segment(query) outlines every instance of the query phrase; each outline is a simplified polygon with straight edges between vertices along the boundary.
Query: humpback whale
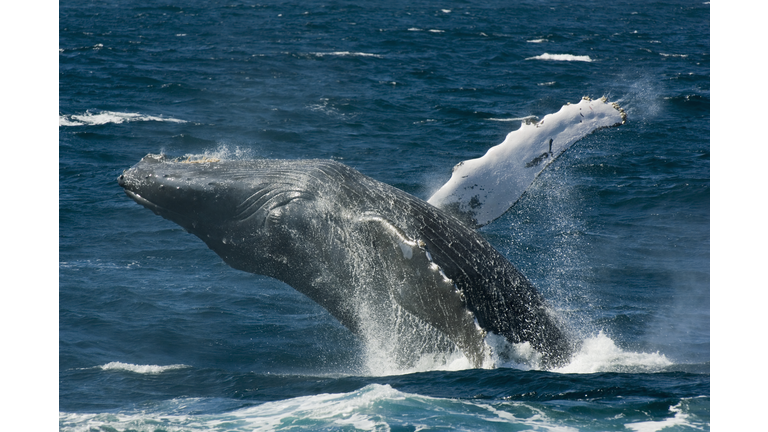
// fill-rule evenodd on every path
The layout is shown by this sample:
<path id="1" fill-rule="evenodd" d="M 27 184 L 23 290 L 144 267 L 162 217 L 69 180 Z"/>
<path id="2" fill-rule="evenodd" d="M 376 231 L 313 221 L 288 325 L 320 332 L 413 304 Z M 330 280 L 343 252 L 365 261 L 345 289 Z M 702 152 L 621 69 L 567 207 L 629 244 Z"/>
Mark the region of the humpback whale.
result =
<path id="1" fill-rule="evenodd" d="M 401 364 L 410 365 L 422 355 L 459 349 L 475 368 L 487 364 L 489 353 L 485 339 L 489 332 L 503 337 L 512 344 L 527 343 L 540 354 L 539 367 L 550 368 L 566 364 L 574 349 L 567 332 L 534 286 L 474 229 L 491 222 L 509 209 L 547 165 L 574 143 L 596 129 L 624 124 L 627 115 L 616 103 L 586 98 L 534 123 L 525 123 L 481 158 L 464 161 L 455 166 L 450 180 L 426 201 L 368 177 L 343 164 L 328 160 L 220 160 L 208 157 L 180 159 L 150 154 L 119 176 L 118 182 L 132 199 L 197 236 L 233 268 L 276 278 L 309 297 L 364 340 L 395 341 L 394 357 Z"/>
<path id="2" fill-rule="evenodd" d="M 118 182 L 128 196 L 157 214 L 176 223 L 201 239 L 231 267 L 281 280 L 321 305 L 345 326 L 363 337 L 396 338 L 410 355 L 440 351 L 446 344 L 456 346 L 476 368 L 482 366 L 488 355 L 484 339 L 488 331 L 503 336 L 511 343 L 528 342 L 541 356 L 541 365 L 554 366 L 565 363 L 573 350 L 568 337 L 534 286 L 478 233 L 452 215 L 405 192 L 375 180 L 343 164 L 329 160 L 185 160 L 150 154 L 119 176 Z"/>

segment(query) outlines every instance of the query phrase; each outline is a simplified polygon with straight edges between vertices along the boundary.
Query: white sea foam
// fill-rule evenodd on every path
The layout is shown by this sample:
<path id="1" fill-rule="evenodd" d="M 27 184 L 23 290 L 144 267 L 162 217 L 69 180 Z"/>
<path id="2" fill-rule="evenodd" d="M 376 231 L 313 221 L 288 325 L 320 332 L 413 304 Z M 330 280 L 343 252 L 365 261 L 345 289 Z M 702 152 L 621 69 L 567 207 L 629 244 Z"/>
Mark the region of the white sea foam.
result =
<path id="1" fill-rule="evenodd" d="M 80 126 L 87 125 L 91 126 L 95 125 L 114 124 L 118 124 L 126 122 L 141 121 L 151 121 L 181 123 L 186 123 L 186 121 L 168 117 L 154 116 L 136 113 L 130 113 L 107 111 L 102 111 L 94 113 L 87 110 L 85 114 L 79 115 L 59 115 L 59 126 Z"/>
<path id="2" fill-rule="evenodd" d="M 383 56 L 378 54 L 360 52 L 339 51 L 335 52 L 315 52 L 311 54 L 319 57 L 328 56 L 349 56 L 368 57 L 383 58 Z"/>
<path id="3" fill-rule="evenodd" d="M 73 121 L 67 116 L 60 116 L 59 119 L 59 126 L 79 126 L 84 125 L 84 123 Z"/>
<path id="4" fill-rule="evenodd" d="M 683 401 L 673 406 L 670 406 L 669 411 L 675 415 L 673 417 L 658 421 L 653 421 L 630 423 L 623 425 L 629 429 L 638 432 L 656 432 L 674 426 L 687 426 L 702 430 L 704 428 L 699 428 L 690 423 L 690 417 L 688 414 L 684 413 L 682 407 Z"/>
<path id="5" fill-rule="evenodd" d="M 620 348 L 610 337 L 601 332 L 594 336 L 583 340 L 578 350 L 567 365 L 549 371 L 560 373 L 593 373 L 608 372 L 637 373 L 658 372 L 673 364 L 664 354 L 627 351 Z M 370 374 L 377 376 L 383 376 L 432 371 L 459 371 L 473 368 L 471 362 L 458 350 L 452 352 L 439 354 L 424 354 L 408 367 L 402 367 L 393 359 L 391 353 L 393 348 L 388 346 L 386 341 L 370 341 L 366 345 L 365 362 Z M 515 344 L 509 342 L 502 336 L 489 332 L 485 339 L 486 353 L 482 368 L 486 369 L 501 368 L 509 368 L 521 370 L 542 370 L 541 355 L 528 342 Z"/>
<path id="6" fill-rule="evenodd" d="M 569 364 L 550 371 L 560 373 L 588 373 L 611 372 L 657 372 L 673 364 L 661 353 L 641 353 L 621 350 L 612 339 L 601 332 L 597 335 L 583 340 L 580 348 L 573 356 Z M 492 367 L 510 368 L 522 370 L 534 370 L 541 369 L 541 355 L 533 349 L 528 342 L 517 344 L 510 343 L 502 336 L 489 332 L 485 340 L 491 354 L 488 364 Z"/>
<path id="7" fill-rule="evenodd" d="M 98 367 L 105 371 L 127 371 L 142 374 L 157 374 L 168 371 L 187 368 L 191 366 L 180 364 L 168 365 L 164 366 L 154 365 L 140 365 L 117 362 L 111 362 Z"/>
<path id="8" fill-rule="evenodd" d="M 587 55 L 581 56 L 569 54 L 554 54 L 544 53 L 544 54 L 537 56 L 526 58 L 526 60 L 537 60 L 560 61 L 571 61 L 592 62 L 593 60 Z"/>
<path id="9" fill-rule="evenodd" d="M 525 42 L 532 43 L 539 43 L 548 42 L 548 39 L 535 39 L 533 40 L 528 40 Z"/>

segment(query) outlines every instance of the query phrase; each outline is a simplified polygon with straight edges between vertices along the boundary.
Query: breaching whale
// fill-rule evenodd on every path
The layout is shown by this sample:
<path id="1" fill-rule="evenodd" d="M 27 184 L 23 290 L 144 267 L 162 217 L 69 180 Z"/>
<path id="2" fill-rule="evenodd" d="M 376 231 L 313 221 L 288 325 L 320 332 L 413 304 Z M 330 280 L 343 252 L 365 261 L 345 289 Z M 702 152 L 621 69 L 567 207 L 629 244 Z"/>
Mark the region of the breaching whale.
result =
<path id="1" fill-rule="evenodd" d="M 373 179 L 341 163 L 328 160 L 219 160 L 215 158 L 174 158 L 149 154 L 117 178 L 127 196 L 199 237 L 231 267 L 281 280 L 321 305 L 350 330 L 365 339 L 392 340 L 398 342 L 394 354 L 400 364 L 411 364 L 423 354 L 459 348 L 475 368 L 483 366 L 488 358 L 486 339 L 487 331 L 502 336 L 512 343 L 528 343 L 541 355 L 539 366 L 549 368 L 566 364 L 573 350 L 573 343 L 538 291 L 513 265 L 472 228 L 488 223 L 505 212 L 553 159 L 581 137 L 598 128 L 622 124 L 626 115 L 617 105 L 586 99 L 508 135 L 507 141 L 491 149 L 484 157 L 458 164 L 450 181 L 426 202 L 407 193 Z"/>
<path id="2" fill-rule="evenodd" d="M 366 176 L 338 162 L 327 160 L 201 160 L 194 162 L 150 154 L 120 176 L 118 182 L 132 199 L 199 237 L 231 267 L 279 279 L 314 300 L 355 333 L 370 337 L 369 332 L 385 332 L 384 337 L 400 339 L 406 351 L 434 350 L 447 339 L 464 353 L 474 367 L 481 367 L 486 356 L 484 338 L 488 330 L 514 343 L 529 342 L 542 356 L 542 365 L 558 365 L 567 360 L 572 350 L 568 339 L 533 285 L 480 235 L 452 216 L 414 196 Z"/>

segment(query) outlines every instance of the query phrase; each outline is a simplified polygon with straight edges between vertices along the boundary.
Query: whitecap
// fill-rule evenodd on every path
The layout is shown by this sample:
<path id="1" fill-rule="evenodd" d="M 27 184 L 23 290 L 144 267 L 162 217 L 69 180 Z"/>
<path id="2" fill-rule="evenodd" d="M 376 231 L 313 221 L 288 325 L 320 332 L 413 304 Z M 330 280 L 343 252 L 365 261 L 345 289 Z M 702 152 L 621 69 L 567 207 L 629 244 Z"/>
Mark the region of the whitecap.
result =
<path id="1" fill-rule="evenodd" d="M 528 40 L 525 42 L 532 43 L 539 43 L 548 42 L 548 39 L 535 39 L 533 40 Z"/>
<path id="2" fill-rule="evenodd" d="M 571 61 L 592 62 L 593 60 L 588 56 L 581 56 L 569 54 L 554 54 L 544 53 L 544 54 L 537 56 L 526 58 L 526 60 L 539 60 L 562 61 Z"/>
<path id="3" fill-rule="evenodd" d="M 59 126 L 81 126 L 85 124 L 85 123 L 73 121 L 68 117 L 66 116 L 60 116 L 59 119 Z"/>
<path id="4" fill-rule="evenodd" d="M 186 123 L 186 121 L 168 117 L 157 116 L 153 116 L 137 113 L 131 113 L 107 111 L 102 111 L 94 113 L 87 111 L 83 114 L 63 115 L 59 115 L 59 126 L 78 126 L 89 125 L 89 126 L 110 124 L 120 124 L 125 122 L 140 121 L 151 121 L 180 123 Z"/>
<path id="5" fill-rule="evenodd" d="M 360 52 L 338 51 L 336 52 L 315 52 L 310 54 L 320 57 L 327 56 L 351 56 L 368 57 L 383 58 L 383 56 L 378 54 Z"/>
<path id="6" fill-rule="evenodd" d="M 168 371 L 187 368 L 192 366 L 180 364 L 162 366 L 156 365 L 140 365 L 117 362 L 111 362 L 104 365 L 99 366 L 99 368 L 105 371 L 126 371 L 143 374 L 157 374 Z"/>

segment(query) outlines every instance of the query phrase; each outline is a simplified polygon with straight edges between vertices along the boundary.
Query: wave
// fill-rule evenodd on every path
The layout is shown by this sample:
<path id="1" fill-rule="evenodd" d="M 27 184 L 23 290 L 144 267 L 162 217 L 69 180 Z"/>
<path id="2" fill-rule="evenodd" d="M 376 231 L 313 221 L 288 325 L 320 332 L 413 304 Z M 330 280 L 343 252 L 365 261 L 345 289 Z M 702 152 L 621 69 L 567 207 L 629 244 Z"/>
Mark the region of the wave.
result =
<path id="1" fill-rule="evenodd" d="M 119 413 L 88 414 L 78 413 L 59 413 L 60 430 L 120 430 L 155 431 L 161 424 L 164 431 L 199 430 L 217 430 L 221 429 L 242 431 L 307 430 L 386 430 L 413 427 L 430 430 L 437 429 L 492 430 L 503 424 L 516 424 L 527 429 L 538 430 L 571 430 L 558 425 L 556 414 L 551 418 L 539 408 L 520 403 L 499 405 L 466 400 L 431 397 L 399 391 L 386 384 L 370 384 L 358 390 L 346 393 L 328 393 L 276 401 L 223 413 L 195 415 L 177 414 L 180 409 L 187 410 L 206 401 L 201 399 L 185 398 L 168 401 L 161 413 L 137 412 L 133 414 Z"/>
<path id="2" fill-rule="evenodd" d="M 184 369 L 192 366 L 180 364 L 162 366 L 156 365 L 140 365 L 117 362 L 111 362 L 97 367 L 105 371 L 125 371 L 143 374 L 157 374 L 172 370 Z"/>
<path id="3" fill-rule="evenodd" d="M 684 406 L 690 399 L 689 397 L 688 399 L 684 399 L 676 405 L 670 406 L 669 410 L 673 415 L 673 417 L 657 421 L 638 422 L 626 424 L 625 427 L 636 432 L 653 432 L 658 431 L 675 426 L 682 427 L 695 427 L 691 422 L 691 415 L 686 412 Z"/>
<path id="4" fill-rule="evenodd" d="M 593 60 L 587 55 L 581 56 L 569 54 L 554 54 L 544 53 L 544 54 L 537 56 L 526 58 L 526 60 L 538 60 L 561 61 L 571 61 L 592 62 Z"/>
<path id="5" fill-rule="evenodd" d="M 110 124 L 118 124 L 126 122 L 141 121 L 153 121 L 179 123 L 186 123 L 186 121 L 168 117 L 154 116 L 136 113 L 130 113 L 107 111 L 102 111 L 95 113 L 86 110 L 86 113 L 79 115 L 59 115 L 59 126 L 78 126 L 89 125 L 87 126 Z"/>
<path id="6" fill-rule="evenodd" d="M 397 390 L 386 384 L 369 384 L 357 390 L 345 393 L 327 393 L 268 402 L 258 405 L 207 414 L 212 405 L 229 406 L 229 401 L 206 398 L 179 398 L 160 402 L 148 410 L 144 408 L 116 413 L 59 413 L 59 426 L 62 431 L 115 430 L 153 431 L 160 429 L 166 431 L 226 430 L 241 431 L 318 430 L 498 430 L 502 428 L 518 430 L 572 431 L 577 430 L 616 430 L 655 431 L 668 426 L 697 429 L 708 429 L 708 419 L 702 417 L 701 412 L 708 412 L 708 398 L 683 398 L 667 409 L 660 407 L 650 412 L 647 402 L 629 400 L 617 406 L 601 406 L 585 401 L 558 404 L 516 400 L 487 402 L 475 399 L 432 397 Z M 571 412 L 576 419 L 564 418 L 563 412 Z M 584 427 L 586 421 L 593 427 Z"/>

